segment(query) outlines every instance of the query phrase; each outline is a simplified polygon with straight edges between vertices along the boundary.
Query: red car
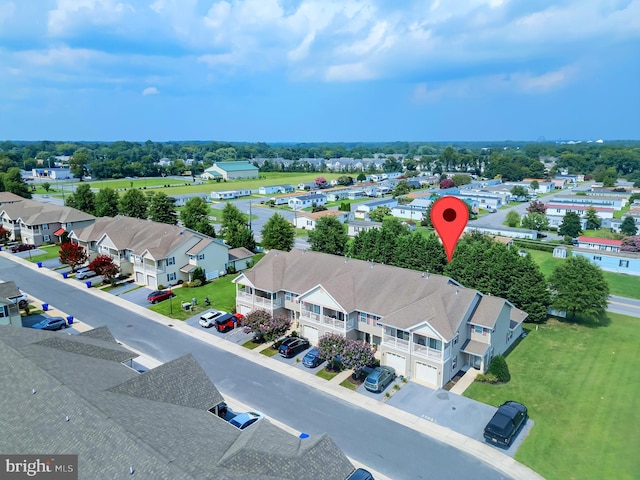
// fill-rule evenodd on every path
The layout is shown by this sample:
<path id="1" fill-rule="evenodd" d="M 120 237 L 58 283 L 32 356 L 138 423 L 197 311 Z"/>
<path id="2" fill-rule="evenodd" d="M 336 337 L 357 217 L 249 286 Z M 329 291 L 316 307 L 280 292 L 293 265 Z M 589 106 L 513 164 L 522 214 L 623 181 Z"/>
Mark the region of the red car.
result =
<path id="1" fill-rule="evenodd" d="M 244 316 L 238 313 L 233 314 L 225 314 L 218 317 L 214 320 L 217 331 L 222 332 L 226 332 L 233 329 L 237 326 L 241 326 L 241 321 Z"/>
<path id="2" fill-rule="evenodd" d="M 32 244 L 20 244 L 11 247 L 11 252 L 13 253 L 31 250 L 36 248 L 36 246 Z"/>
<path id="3" fill-rule="evenodd" d="M 169 290 L 158 290 L 150 293 L 147 297 L 147 299 L 150 303 L 155 304 L 159 302 L 170 298 L 174 296 L 176 296 Z"/>

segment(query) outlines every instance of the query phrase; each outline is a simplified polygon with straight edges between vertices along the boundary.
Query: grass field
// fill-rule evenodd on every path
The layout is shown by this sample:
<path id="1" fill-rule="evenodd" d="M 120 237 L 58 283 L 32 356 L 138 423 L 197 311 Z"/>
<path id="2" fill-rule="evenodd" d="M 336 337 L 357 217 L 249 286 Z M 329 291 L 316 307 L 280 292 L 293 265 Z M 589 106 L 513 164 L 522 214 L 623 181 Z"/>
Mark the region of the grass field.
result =
<path id="1" fill-rule="evenodd" d="M 622 239 L 625 235 L 612 232 L 607 229 L 601 229 L 597 230 L 587 230 L 583 231 L 582 236 L 597 238 L 610 239 Z"/>
<path id="2" fill-rule="evenodd" d="M 603 271 L 604 277 L 609 284 L 610 294 L 632 298 L 640 299 L 640 276 L 636 276 L 616 273 Z M 532 258 L 539 266 L 542 272 L 548 280 L 554 268 L 565 260 L 553 257 L 552 253 L 529 249 L 528 252 Z"/>
<path id="3" fill-rule="evenodd" d="M 25 257 L 26 260 L 33 262 L 33 263 L 51 259 L 59 258 L 59 254 L 60 248 L 59 246 L 54 244 L 55 245 L 42 245 L 37 248 L 41 250 L 45 252 L 45 253 L 37 255 L 33 255 Z"/>
<path id="4" fill-rule="evenodd" d="M 509 399 L 520 401 L 528 407 L 535 426 L 516 454 L 516 459 L 533 469 L 547 479 L 637 479 L 640 471 L 640 456 L 637 452 L 640 441 L 640 432 L 637 427 L 640 392 L 640 372 L 636 363 L 637 351 L 640 340 L 639 319 L 610 313 L 608 326 L 586 326 L 552 320 L 532 331 L 507 358 L 512 378 L 506 385 L 489 385 L 476 382 L 465 392 L 465 396 L 496 406 Z"/>

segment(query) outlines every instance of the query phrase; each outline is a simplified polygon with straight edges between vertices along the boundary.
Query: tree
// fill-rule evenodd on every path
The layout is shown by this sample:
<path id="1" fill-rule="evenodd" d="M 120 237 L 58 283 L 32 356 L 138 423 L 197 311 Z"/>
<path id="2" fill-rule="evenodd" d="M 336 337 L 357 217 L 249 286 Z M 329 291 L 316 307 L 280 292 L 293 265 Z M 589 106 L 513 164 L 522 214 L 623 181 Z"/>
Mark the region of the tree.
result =
<path id="1" fill-rule="evenodd" d="M 598 216 L 596 211 L 594 207 L 590 206 L 586 212 L 585 217 L 587 221 L 586 225 L 586 229 L 591 230 L 598 230 L 601 226 L 601 220 Z"/>
<path id="2" fill-rule="evenodd" d="M 604 314 L 608 304 L 609 287 L 600 268 L 582 256 L 570 257 L 554 269 L 549 282 L 552 293 L 552 304 L 555 309 L 571 312 L 571 318 L 575 317 L 576 312 L 592 318 L 596 318 Z"/>
<path id="3" fill-rule="evenodd" d="M 261 309 L 251 311 L 243 319 L 243 330 L 245 333 L 254 332 L 254 333 L 258 332 L 262 333 L 263 337 L 266 341 L 274 341 L 286 333 L 290 326 L 290 319 L 282 315 L 273 316 L 268 311 Z"/>
<path id="4" fill-rule="evenodd" d="M 378 222 L 382 222 L 384 218 L 391 215 L 391 209 L 387 206 L 379 206 L 369 213 L 369 216 L 371 220 Z"/>
<path id="5" fill-rule="evenodd" d="M 94 215 L 96 210 L 95 199 L 96 197 L 89 184 L 82 184 L 76 188 L 75 192 L 68 197 L 66 201 L 66 205 L 90 214 Z"/>
<path id="6" fill-rule="evenodd" d="M 71 266 L 72 272 L 75 272 L 76 267 L 84 263 L 89 258 L 84 248 L 76 243 L 68 241 L 61 244 L 59 254 L 60 263 Z"/>
<path id="7" fill-rule="evenodd" d="M 146 197 L 140 190 L 134 189 L 128 189 L 120 199 L 119 204 L 119 210 L 120 214 L 134 218 L 147 219 L 148 202 Z"/>
<path id="8" fill-rule="evenodd" d="M 358 376 L 362 368 L 371 365 L 374 361 L 374 354 L 372 346 L 362 341 L 347 339 L 344 346 L 344 349 L 341 355 L 343 366 L 348 369 L 352 369 L 356 377 Z"/>
<path id="9" fill-rule="evenodd" d="M 540 231 L 547 230 L 549 226 L 549 219 L 544 214 L 536 213 L 528 213 L 521 218 L 520 224 L 522 228 L 530 229 Z"/>
<path id="10" fill-rule="evenodd" d="M 628 236 L 633 236 L 637 234 L 638 230 L 633 217 L 627 215 L 624 219 L 620 227 L 620 231 L 624 234 Z"/>
<path id="11" fill-rule="evenodd" d="M 366 181 L 366 175 L 362 172 L 358 174 L 357 179 L 358 182 L 362 182 Z"/>
<path id="12" fill-rule="evenodd" d="M 284 251 L 289 251 L 293 248 L 295 241 L 295 227 L 281 215 L 277 213 L 270 217 L 264 225 L 261 231 L 263 248 L 268 250 L 272 249 L 276 249 Z"/>
<path id="13" fill-rule="evenodd" d="M 527 191 L 524 187 L 520 185 L 515 185 L 510 191 L 511 195 L 517 198 L 521 198 L 524 200 L 528 192 Z"/>
<path id="14" fill-rule="evenodd" d="M 247 222 L 247 218 L 236 206 L 228 201 L 222 211 L 222 226 L 219 234 L 224 238 L 225 242 L 233 248 L 243 247 L 253 251 L 255 248 L 255 241 L 253 236 L 253 232 L 249 229 Z"/>
<path id="15" fill-rule="evenodd" d="M 446 178 L 440 182 L 440 189 L 446 189 L 455 187 L 455 183 L 452 179 Z"/>
<path id="16" fill-rule="evenodd" d="M 539 183 L 537 180 L 532 180 L 529 186 L 529 189 L 535 192 L 536 191 L 539 189 Z"/>
<path id="17" fill-rule="evenodd" d="M 315 183 L 318 189 L 319 188 L 327 188 L 325 187 L 329 184 L 328 183 L 325 177 L 320 176 L 315 179 Z"/>
<path id="18" fill-rule="evenodd" d="M 526 210 L 527 210 L 528 213 L 535 213 L 546 214 L 546 208 L 545 204 L 539 201 L 533 201 L 532 200 Z"/>
<path id="19" fill-rule="evenodd" d="M 216 234 L 214 226 L 210 223 L 208 219 L 203 217 L 199 220 L 195 226 L 194 230 L 205 235 L 215 238 Z"/>
<path id="20" fill-rule="evenodd" d="M 318 341 L 317 347 L 319 351 L 319 356 L 329 362 L 327 369 L 332 370 L 337 368 L 337 358 L 342 356 L 345 350 L 347 340 L 343 335 L 335 333 L 328 333 L 321 336 Z"/>
<path id="21" fill-rule="evenodd" d="M 81 180 L 84 175 L 86 171 L 86 167 L 90 160 L 89 151 L 87 148 L 82 147 L 82 148 L 77 149 L 69 160 L 69 165 L 71 173 L 77 178 Z"/>
<path id="22" fill-rule="evenodd" d="M 498 381 L 502 383 L 507 383 L 511 378 L 508 366 L 505 358 L 501 355 L 495 355 L 491 361 L 487 373 L 495 375 Z"/>
<path id="23" fill-rule="evenodd" d="M 640 252 L 640 236 L 628 236 L 622 239 L 622 243 L 620 249 L 621 251 L 636 252 Z"/>
<path id="24" fill-rule="evenodd" d="M 393 191 L 392 195 L 394 198 L 405 195 L 411 192 L 411 188 L 406 180 L 401 180 L 396 186 Z"/>
<path id="25" fill-rule="evenodd" d="M 88 265 L 89 269 L 95 271 L 99 275 L 103 276 L 105 282 L 109 282 L 113 278 L 118 275 L 119 271 L 119 267 L 116 265 L 111 257 L 107 255 L 99 255 Z"/>
<path id="26" fill-rule="evenodd" d="M 119 199 L 117 192 L 110 188 L 104 188 L 99 190 L 98 194 L 95 197 L 95 215 L 99 217 L 115 217 L 119 213 L 118 209 Z"/>
<path id="27" fill-rule="evenodd" d="M 175 206 L 176 200 L 162 192 L 158 192 L 150 197 L 148 213 L 150 220 L 171 225 L 177 225 L 177 212 Z"/>
<path id="28" fill-rule="evenodd" d="M 27 199 L 32 198 L 29 187 L 23 179 L 19 167 L 11 167 L 4 173 L 0 173 L 0 190 L 10 192 Z"/>
<path id="29" fill-rule="evenodd" d="M 336 255 L 343 255 L 348 239 L 344 226 L 339 220 L 334 217 L 320 217 L 316 223 L 316 228 L 309 233 L 308 239 L 311 246 L 311 250 Z"/>
<path id="30" fill-rule="evenodd" d="M 49 192 L 50 188 L 51 188 L 51 184 L 49 182 L 45 182 L 42 184 L 42 188 L 46 191 L 44 192 Z"/>
<path id="31" fill-rule="evenodd" d="M 558 230 L 558 234 L 563 236 L 567 238 L 575 238 L 579 236 L 582 231 L 581 222 L 580 218 L 577 213 L 573 212 L 567 212 L 563 218 L 562 222 Z"/>
<path id="32" fill-rule="evenodd" d="M 354 184 L 353 177 L 344 175 L 342 176 L 341 176 L 337 179 L 337 183 L 340 185 L 342 185 L 346 186 Z"/>
<path id="33" fill-rule="evenodd" d="M 462 174 L 454 174 L 451 178 L 456 186 L 462 186 L 460 185 L 470 184 L 472 180 L 470 175 Z"/>
<path id="34" fill-rule="evenodd" d="M 520 216 L 516 211 L 512 210 L 511 210 L 507 213 L 506 217 L 506 221 L 508 226 L 514 228 L 514 227 L 518 227 L 520 224 Z"/>
<path id="35" fill-rule="evenodd" d="M 187 201 L 180 213 L 180 218 L 185 227 L 193 230 L 197 230 L 197 226 L 200 221 L 205 220 L 208 224 L 209 206 L 205 200 L 199 197 L 194 197 Z"/>
<path id="36" fill-rule="evenodd" d="M 0 225 L 0 242 L 5 243 L 6 243 L 11 234 L 11 232 L 3 227 L 4 226 Z"/>

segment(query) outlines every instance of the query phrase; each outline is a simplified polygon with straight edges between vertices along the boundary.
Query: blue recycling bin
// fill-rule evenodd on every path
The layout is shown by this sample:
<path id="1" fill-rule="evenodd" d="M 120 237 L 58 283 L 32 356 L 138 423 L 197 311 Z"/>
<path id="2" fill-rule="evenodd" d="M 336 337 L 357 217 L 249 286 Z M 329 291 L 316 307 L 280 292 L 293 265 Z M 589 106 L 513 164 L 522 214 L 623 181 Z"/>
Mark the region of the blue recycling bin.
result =
<path id="1" fill-rule="evenodd" d="M 49 307 L 48 303 L 43 303 L 42 306 L 43 311 L 48 311 L 48 307 Z"/>
<path id="2" fill-rule="evenodd" d="M 299 436 L 300 440 L 301 439 L 309 438 L 309 434 L 305 433 L 301 433 Z"/>
<path id="3" fill-rule="evenodd" d="M 62 275 L 64 279 L 67 279 L 68 277 L 68 272 L 62 272 Z"/>
<path id="4" fill-rule="evenodd" d="M 92 284 L 92 282 L 90 281 L 86 281 L 85 283 L 87 287 L 87 288 L 91 288 Z"/>
<path id="5" fill-rule="evenodd" d="M 42 264 L 43 266 L 42 262 L 37 262 L 37 264 L 38 268 L 42 268 Z"/>
<path id="6" fill-rule="evenodd" d="M 71 316 L 67 316 L 66 318 L 69 325 L 73 324 L 74 320 L 74 317 L 70 315 Z"/>

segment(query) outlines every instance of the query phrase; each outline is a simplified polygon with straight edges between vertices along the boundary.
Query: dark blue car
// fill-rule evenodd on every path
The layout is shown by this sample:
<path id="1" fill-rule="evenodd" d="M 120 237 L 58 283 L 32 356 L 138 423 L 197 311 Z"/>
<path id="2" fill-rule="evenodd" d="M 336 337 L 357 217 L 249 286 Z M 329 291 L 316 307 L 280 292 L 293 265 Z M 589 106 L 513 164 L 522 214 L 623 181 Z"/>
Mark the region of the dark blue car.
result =
<path id="1" fill-rule="evenodd" d="M 302 364 L 306 367 L 310 368 L 314 368 L 318 366 L 325 361 L 321 358 L 319 354 L 319 350 L 317 348 L 313 348 L 303 357 Z"/>

